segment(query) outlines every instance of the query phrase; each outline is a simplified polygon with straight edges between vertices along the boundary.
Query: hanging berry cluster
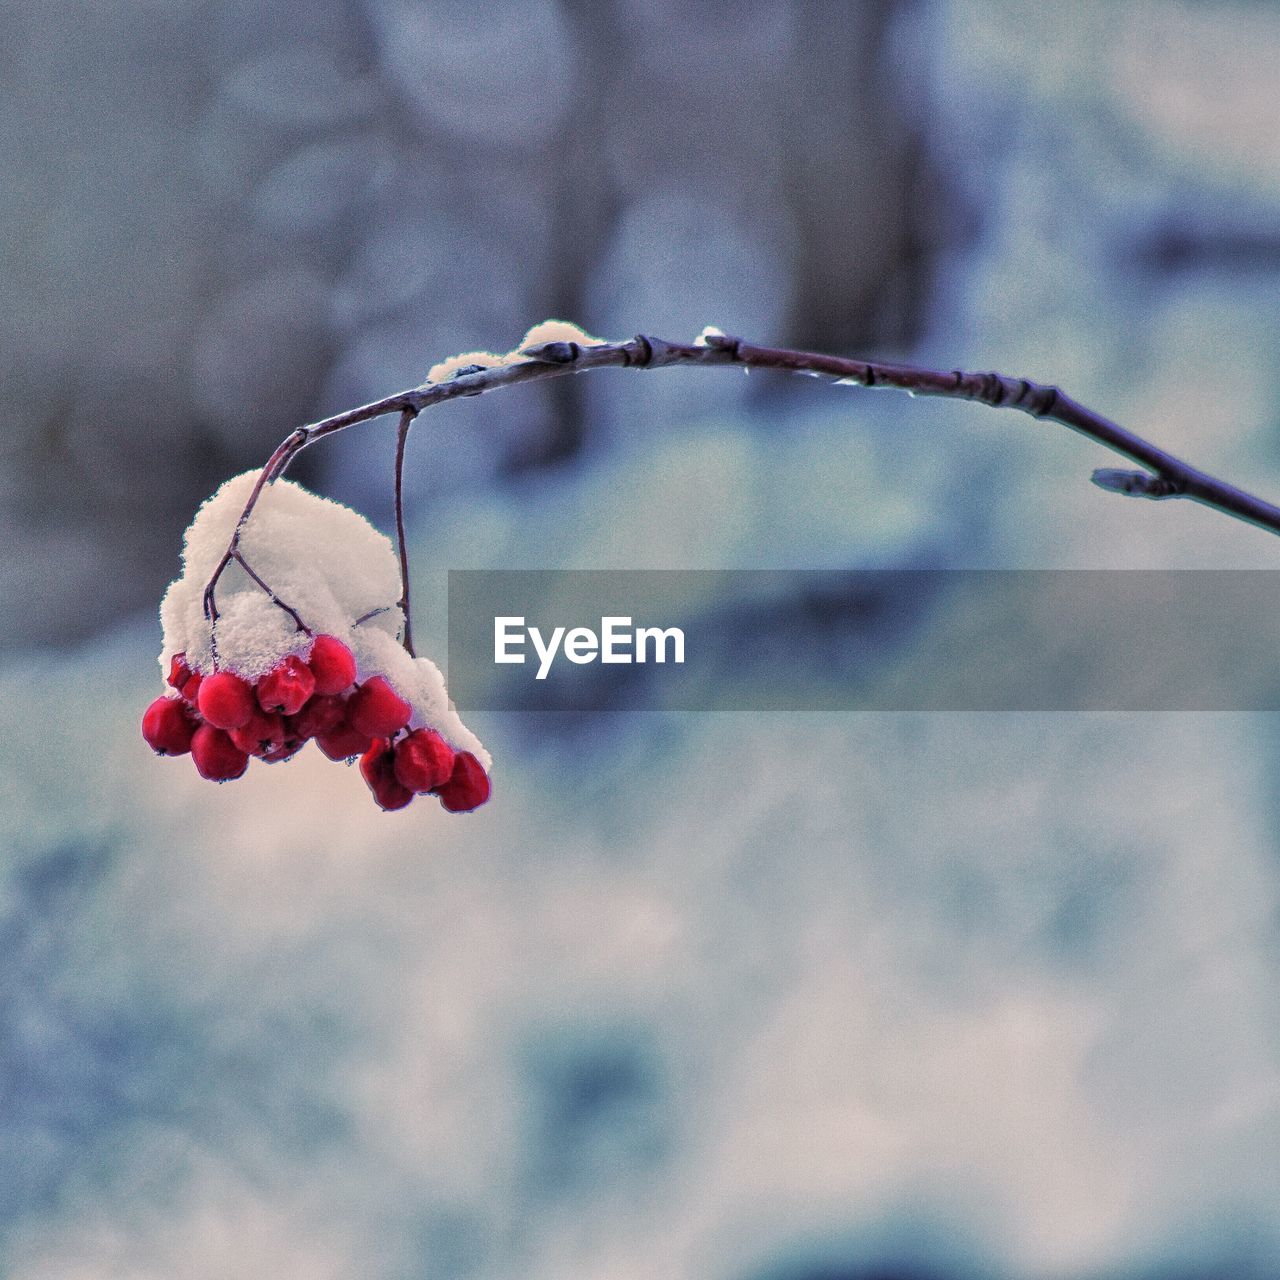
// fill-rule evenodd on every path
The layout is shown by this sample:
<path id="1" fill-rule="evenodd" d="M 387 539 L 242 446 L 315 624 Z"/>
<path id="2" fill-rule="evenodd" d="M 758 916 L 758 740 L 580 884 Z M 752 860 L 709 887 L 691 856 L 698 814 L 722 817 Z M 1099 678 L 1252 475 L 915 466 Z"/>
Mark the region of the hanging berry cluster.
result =
<path id="1" fill-rule="evenodd" d="M 329 760 L 344 761 L 360 757 L 360 772 L 383 810 L 403 809 L 418 794 L 434 794 L 448 812 L 472 811 L 489 799 L 490 782 L 482 764 L 470 751 L 457 751 L 431 728 L 408 729 L 413 709 L 381 675 L 356 683 L 356 661 L 349 648 L 334 636 L 316 636 L 306 659 L 292 653 L 254 683 L 224 669 L 204 674 L 189 667 L 184 653 L 173 656 L 168 681 L 174 692 L 157 698 L 145 711 L 141 728 L 146 742 L 160 755 L 190 755 L 201 777 L 218 783 L 243 777 L 252 757 L 272 764 L 293 758 L 311 739 Z"/>
<path id="2" fill-rule="evenodd" d="M 169 587 L 160 613 L 166 639 L 160 656 L 168 690 L 147 708 L 142 719 L 142 737 L 159 755 L 191 755 L 199 775 L 216 783 L 241 778 L 254 758 L 270 763 L 286 762 L 314 738 L 320 752 L 335 762 L 358 759 L 361 774 L 382 810 L 403 809 L 416 795 L 433 794 L 448 812 L 474 811 L 490 797 L 489 755 L 456 714 L 437 666 L 412 652 L 407 635 L 407 599 L 401 565 L 390 542 L 357 513 L 283 479 L 264 486 L 249 472 L 228 482 L 202 507 L 185 536 L 183 575 Z M 252 498 L 252 520 L 241 514 Z"/>

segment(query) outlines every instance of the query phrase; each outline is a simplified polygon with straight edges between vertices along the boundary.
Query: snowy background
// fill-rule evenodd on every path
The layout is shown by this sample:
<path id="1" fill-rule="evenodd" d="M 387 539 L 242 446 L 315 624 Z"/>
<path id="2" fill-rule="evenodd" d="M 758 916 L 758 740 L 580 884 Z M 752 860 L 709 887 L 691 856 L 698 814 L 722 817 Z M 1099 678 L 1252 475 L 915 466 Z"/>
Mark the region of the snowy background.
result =
<path id="1" fill-rule="evenodd" d="M 669 0 L 463 5 L 446 0 L 324 0 L 268 7 L 234 0 L 3 0 L 0 92 L 0 401 L 0 1272 L 14 1280 L 367 1277 L 371 1280 L 917 1280 L 971 1277 L 1274 1277 L 1280 1266 L 1280 732 L 1264 715 L 963 715 L 487 717 L 475 726 L 495 754 L 495 800 L 469 820 L 424 805 L 380 815 L 357 777 L 314 753 L 219 789 L 145 750 L 136 726 L 158 688 L 156 607 L 198 500 L 304 420 L 416 382 L 439 357 L 478 346 L 504 350 L 536 319 L 562 314 L 605 336 L 691 336 L 707 322 L 753 337 L 1038 377 L 1263 494 L 1280 494 L 1280 8 L 1260 0 L 867 0 L 691 6 Z M 976 408 L 714 372 L 595 374 L 432 410 L 410 447 L 422 647 L 442 657 L 447 567 L 1023 566 L 1273 567 L 1276 543 L 1206 511 L 1108 497 L 1085 479 L 1110 458 L 1063 430 Z M 368 425 L 309 453 L 297 476 L 386 522 L 392 426 Z"/>

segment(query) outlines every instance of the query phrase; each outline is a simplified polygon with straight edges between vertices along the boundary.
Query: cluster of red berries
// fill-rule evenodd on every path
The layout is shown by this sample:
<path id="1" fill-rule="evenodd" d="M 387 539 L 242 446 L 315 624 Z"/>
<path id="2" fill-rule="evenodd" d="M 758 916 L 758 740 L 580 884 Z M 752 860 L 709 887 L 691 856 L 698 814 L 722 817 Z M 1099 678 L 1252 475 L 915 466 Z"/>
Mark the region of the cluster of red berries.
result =
<path id="1" fill-rule="evenodd" d="M 334 636 L 317 635 L 306 659 L 291 654 L 253 684 L 233 672 L 220 670 L 204 675 L 190 668 L 183 653 L 173 657 L 168 682 L 179 696 L 160 696 L 144 711 L 142 737 L 159 755 L 191 754 L 198 773 L 209 781 L 223 782 L 243 776 L 251 756 L 272 763 L 291 758 L 313 737 L 326 757 L 339 762 L 360 756 L 360 771 L 383 810 L 403 809 L 417 794 L 434 793 L 449 812 L 473 811 L 490 797 L 490 781 L 480 761 L 471 752 L 457 751 L 432 729 L 407 730 L 413 709 L 380 674 L 356 684 L 357 666 L 350 649 Z"/>

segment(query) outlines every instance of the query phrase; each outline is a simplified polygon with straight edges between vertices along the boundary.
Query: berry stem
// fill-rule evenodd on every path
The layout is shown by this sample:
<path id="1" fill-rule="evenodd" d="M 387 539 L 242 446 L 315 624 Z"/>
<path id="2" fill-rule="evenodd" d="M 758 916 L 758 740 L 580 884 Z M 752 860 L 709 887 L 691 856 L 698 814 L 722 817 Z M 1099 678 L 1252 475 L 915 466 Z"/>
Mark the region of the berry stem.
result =
<path id="1" fill-rule="evenodd" d="M 404 619 L 403 646 L 411 657 L 416 657 L 412 639 L 412 625 L 410 607 L 410 580 L 404 523 L 402 490 L 405 449 L 410 427 L 416 415 L 416 411 L 406 407 L 401 412 L 398 428 L 394 478 L 394 502 L 398 552 L 401 572 L 402 592 L 398 603 Z"/>
<path id="2" fill-rule="evenodd" d="M 246 573 L 268 596 L 274 604 L 288 614 L 293 620 L 298 630 L 308 635 L 313 634 L 311 630 L 302 620 L 298 613 L 290 606 L 281 600 L 272 589 L 251 567 L 241 551 L 237 550 L 232 557 Z"/>
<path id="3" fill-rule="evenodd" d="M 210 639 L 211 655 L 216 669 L 217 663 L 216 624 L 219 615 L 215 595 L 218 583 L 229 564 L 234 560 L 265 590 L 274 602 L 291 615 L 300 630 L 307 630 L 294 610 L 283 604 L 258 576 L 249 567 L 240 554 L 240 542 L 244 528 L 266 485 L 280 476 L 297 453 L 310 442 L 310 428 L 300 427 L 290 434 L 275 450 L 256 479 L 245 506 L 238 520 L 227 548 L 220 559 L 203 593 L 203 611 L 210 624 Z"/>
<path id="4" fill-rule="evenodd" d="M 300 428 L 285 439 L 269 459 L 251 493 L 229 545 L 204 592 L 205 614 L 213 624 L 218 616 L 213 592 L 224 569 L 237 554 L 240 535 L 265 485 L 280 477 L 298 452 L 321 438 L 391 413 L 401 414 L 402 446 L 407 421 L 425 409 L 451 399 L 482 394 L 499 388 L 607 367 L 649 369 L 679 366 L 736 366 L 812 376 L 863 387 L 904 390 L 914 395 L 975 401 L 993 408 L 1010 408 L 1063 425 L 1140 465 L 1141 471 L 1096 470 L 1091 478 L 1105 491 L 1158 500 L 1186 498 L 1275 534 L 1280 534 L 1280 508 L 1204 472 L 1070 398 L 1057 388 L 999 374 L 940 370 L 762 346 L 711 331 L 692 344 L 643 335 L 618 343 L 549 342 L 521 349 L 522 360 L 461 373 L 437 383 L 426 383 Z M 408 643 L 407 571 L 403 605 Z M 397 453 L 397 512 L 399 507 L 400 448 Z"/>

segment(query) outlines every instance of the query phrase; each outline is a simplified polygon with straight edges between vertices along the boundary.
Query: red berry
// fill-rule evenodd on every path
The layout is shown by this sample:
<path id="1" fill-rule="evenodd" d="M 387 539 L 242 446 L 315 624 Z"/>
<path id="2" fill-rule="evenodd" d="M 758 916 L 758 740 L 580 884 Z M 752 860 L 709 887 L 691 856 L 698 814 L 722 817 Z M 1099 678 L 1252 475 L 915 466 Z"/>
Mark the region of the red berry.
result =
<path id="1" fill-rule="evenodd" d="M 163 755 L 183 755 L 191 749 L 192 738 L 197 726 L 195 718 L 189 707 L 179 699 L 162 696 L 149 705 L 142 718 L 142 735 L 149 746 L 157 753 Z"/>
<path id="2" fill-rule="evenodd" d="M 342 724 L 345 718 L 345 702 L 338 696 L 315 694 L 297 714 L 289 718 L 288 727 L 292 735 L 303 740 L 330 734 Z"/>
<path id="3" fill-rule="evenodd" d="M 216 728 L 224 730 L 236 729 L 246 724 L 257 708 L 252 688 L 244 679 L 230 672 L 214 672 L 202 681 L 198 694 L 198 707 L 205 720 Z"/>
<path id="4" fill-rule="evenodd" d="M 397 810 L 406 806 L 413 798 L 413 792 L 398 781 L 395 774 L 394 753 L 387 739 L 378 738 L 374 740 L 361 758 L 359 768 L 377 803 L 384 810 Z"/>
<path id="5" fill-rule="evenodd" d="M 373 676 L 358 687 L 348 701 L 347 718 L 352 727 L 372 738 L 390 738 L 407 724 L 412 714 L 411 705 L 398 695 L 383 676 Z"/>
<path id="6" fill-rule="evenodd" d="M 246 724 L 229 732 L 229 736 L 236 747 L 250 755 L 265 757 L 282 746 L 287 736 L 284 719 L 280 715 L 257 710 Z"/>
<path id="7" fill-rule="evenodd" d="M 305 740 L 289 736 L 284 742 L 274 749 L 264 754 L 261 758 L 267 763 L 274 763 L 284 761 L 289 759 L 300 751 L 305 744 Z"/>
<path id="8" fill-rule="evenodd" d="M 345 692 L 356 680 L 356 661 L 349 648 L 335 636 L 322 634 L 315 638 L 307 663 L 315 679 L 315 693 L 330 695 Z"/>
<path id="9" fill-rule="evenodd" d="M 431 791 L 449 780 L 454 766 L 455 752 L 439 733 L 429 729 L 421 729 L 411 733 L 396 745 L 394 766 L 396 779 L 411 791 L 422 793 Z"/>
<path id="10" fill-rule="evenodd" d="M 185 682 L 181 691 L 182 698 L 193 708 L 197 708 L 199 690 L 203 682 L 203 676 L 198 672 L 192 672 Z"/>
<path id="11" fill-rule="evenodd" d="M 315 689 L 315 679 L 309 667 L 297 655 L 288 655 L 259 682 L 257 689 L 257 701 L 264 711 L 293 715 L 305 705 Z"/>
<path id="12" fill-rule="evenodd" d="M 187 663 L 184 652 L 173 656 L 168 677 L 168 684 L 180 693 L 182 693 L 186 684 L 195 674 Z"/>
<path id="13" fill-rule="evenodd" d="M 199 727 L 193 735 L 191 751 L 198 773 L 207 780 L 220 782 L 237 778 L 243 775 L 248 765 L 248 755 L 234 744 L 226 732 L 207 724 Z"/>
<path id="14" fill-rule="evenodd" d="M 317 744 L 325 755 L 333 761 L 347 760 L 355 756 L 362 755 L 370 746 L 370 735 L 361 733 L 344 722 L 331 732 L 316 737 Z"/>
<path id="15" fill-rule="evenodd" d="M 444 808 L 451 812 L 467 812 L 477 808 L 489 799 L 491 788 L 490 781 L 478 759 L 470 752 L 463 751 L 457 754 L 453 771 L 448 781 L 436 789 Z"/>

